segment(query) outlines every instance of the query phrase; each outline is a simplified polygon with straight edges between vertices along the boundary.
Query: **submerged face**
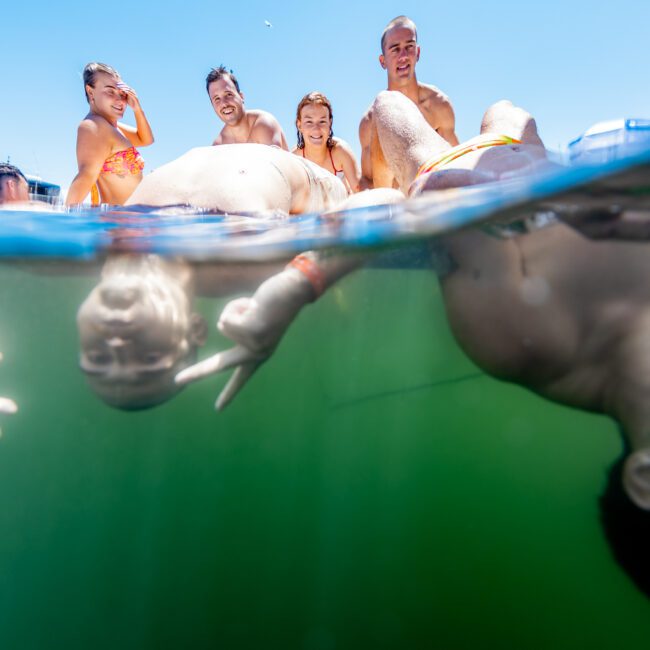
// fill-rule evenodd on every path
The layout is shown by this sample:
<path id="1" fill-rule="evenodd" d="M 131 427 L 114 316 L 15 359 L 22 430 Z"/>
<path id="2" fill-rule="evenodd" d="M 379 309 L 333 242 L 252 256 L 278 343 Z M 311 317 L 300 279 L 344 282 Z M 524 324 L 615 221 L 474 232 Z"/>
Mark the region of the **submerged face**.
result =
<path id="1" fill-rule="evenodd" d="M 243 96 L 237 89 L 230 76 L 224 75 L 221 79 L 211 82 L 208 88 L 208 93 L 214 110 L 218 117 L 228 126 L 236 126 L 243 118 L 245 113 Z"/>
<path id="2" fill-rule="evenodd" d="M 307 104 L 300 110 L 300 117 L 296 123 L 297 129 L 301 132 L 306 143 L 319 147 L 326 144 L 330 134 L 332 125 L 332 121 L 327 107 L 321 104 Z"/>
<path id="3" fill-rule="evenodd" d="M 114 121 L 122 118 L 127 106 L 127 97 L 125 93 L 119 89 L 117 85 L 120 81 L 118 78 L 105 72 L 97 72 L 95 76 L 94 87 L 87 85 L 86 88 L 91 109 L 98 114 L 106 118 L 110 121 Z"/>
<path id="4" fill-rule="evenodd" d="M 80 365 L 93 389 L 109 404 L 125 408 L 141 408 L 159 403 L 178 391 L 173 378 L 178 371 L 193 361 L 197 345 L 204 341 L 205 326 L 200 316 L 191 313 L 190 301 L 181 285 L 163 274 L 111 273 L 91 292 L 78 311 L 77 319 L 81 348 Z"/>
<path id="5" fill-rule="evenodd" d="M 399 26 L 392 29 L 386 33 L 383 52 L 379 58 L 381 66 L 387 71 L 389 84 L 398 85 L 415 78 L 415 68 L 420 55 L 420 49 L 417 44 L 415 31 L 409 27 Z"/>

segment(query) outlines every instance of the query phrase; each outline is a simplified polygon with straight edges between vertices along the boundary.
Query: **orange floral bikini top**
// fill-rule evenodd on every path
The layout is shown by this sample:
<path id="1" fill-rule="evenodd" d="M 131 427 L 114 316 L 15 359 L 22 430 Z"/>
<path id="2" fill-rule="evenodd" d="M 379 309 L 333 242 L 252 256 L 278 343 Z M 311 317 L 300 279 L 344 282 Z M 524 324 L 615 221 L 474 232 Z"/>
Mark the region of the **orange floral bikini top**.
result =
<path id="1" fill-rule="evenodd" d="M 144 161 L 141 155 L 136 148 L 132 146 L 124 150 L 116 152 L 106 159 L 100 171 L 101 174 L 109 173 L 123 176 L 140 174 L 144 168 Z M 95 183 L 91 189 L 91 202 L 92 206 L 100 206 L 99 188 Z"/>

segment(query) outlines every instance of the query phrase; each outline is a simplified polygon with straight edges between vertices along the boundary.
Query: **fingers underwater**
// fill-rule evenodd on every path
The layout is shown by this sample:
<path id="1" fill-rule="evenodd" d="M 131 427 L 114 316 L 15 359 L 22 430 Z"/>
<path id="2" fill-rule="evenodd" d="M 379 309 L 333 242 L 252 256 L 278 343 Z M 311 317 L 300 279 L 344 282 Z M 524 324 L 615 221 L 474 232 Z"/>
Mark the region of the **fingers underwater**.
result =
<path id="1" fill-rule="evenodd" d="M 220 411 L 224 409 L 232 400 L 261 364 L 263 362 L 259 361 L 258 362 L 248 363 L 237 368 L 228 382 L 220 394 L 215 404 L 215 408 Z"/>

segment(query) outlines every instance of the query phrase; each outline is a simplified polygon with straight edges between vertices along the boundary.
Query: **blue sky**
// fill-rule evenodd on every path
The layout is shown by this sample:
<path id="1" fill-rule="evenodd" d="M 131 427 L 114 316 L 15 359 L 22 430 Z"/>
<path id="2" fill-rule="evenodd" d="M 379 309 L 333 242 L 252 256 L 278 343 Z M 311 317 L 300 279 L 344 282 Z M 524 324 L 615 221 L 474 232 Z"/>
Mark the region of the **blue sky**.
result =
<path id="1" fill-rule="evenodd" d="M 170 1 L 161 3 L 144 0 L 132 3 L 42 2 L 4 2 L 0 34 L 4 51 L 0 68 L 3 90 L 0 106 L 0 160 L 10 159 L 25 170 L 67 187 L 76 172 L 75 145 L 76 127 L 87 111 L 80 74 L 85 63 L 95 59 L 113 65 L 136 90 L 154 130 L 156 143 L 142 151 L 149 171 L 194 146 L 209 144 L 221 128 L 205 93 L 204 78 L 211 67 L 223 63 L 237 73 L 249 107 L 270 110 L 281 121 L 291 145 L 295 142 L 294 120 L 296 104 L 305 93 L 317 89 L 328 95 L 334 104 L 334 130 L 359 153 L 357 133 L 359 119 L 378 91 L 385 87 L 385 74 L 377 62 L 380 34 L 387 21 L 402 13 L 416 20 L 422 53 L 418 69 L 418 80 L 436 85 L 450 96 L 456 111 L 458 136 L 463 140 L 477 133 L 484 108 L 498 99 L 509 98 L 535 114 L 543 139 L 551 149 L 566 144 L 596 121 L 621 117 L 650 117 L 650 54 L 647 46 L 650 2 L 639 0 L 618 3 L 581 0 L 511 1 L 466 0 L 458 3 L 376 1 L 315 3 Z"/>

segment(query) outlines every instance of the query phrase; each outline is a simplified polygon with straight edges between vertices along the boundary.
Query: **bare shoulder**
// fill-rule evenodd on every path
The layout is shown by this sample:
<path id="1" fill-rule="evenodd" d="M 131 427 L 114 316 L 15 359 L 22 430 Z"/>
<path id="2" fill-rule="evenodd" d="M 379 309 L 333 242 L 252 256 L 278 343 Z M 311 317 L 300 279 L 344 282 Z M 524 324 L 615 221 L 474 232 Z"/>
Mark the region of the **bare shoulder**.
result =
<path id="1" fill-rule="evenodd" d="M 86 137 L 100 137 L 109 132 L 110 132 L 110 128 L 107 122 L 104 120 L 99 121 L 92 116 L 88 116 L 81 121 L 78 127 L 78 135 Z"/>
<path id="2" fill-rule="evenodd" d="M 278 120 L 270 112 L 258 109 L 247 110 L 247 115 L 250 121 L 251 126 L 265 125 L 267 126 L 278 127 L 280 126 Z"/>
<path id="3" fill-rule="evenodd" d="M 337 137 L 333 137 L 333 146 L 332 151 L 334 155 L 339 154 L 345 156 L 353 156 L 353 152 L 351 147 L 346 141 L 342 139 Z"/>
<path id="4" fill-rule="evenodd" d="M 451 102 L 448 96 L 438 88 L 432 85 L 419 83 L 419 102 L 421 106 L 433 109 L 434 110 L 453 110 Z"/>
<path id="5" fill-rule="evenodd" d="M 278 121 L 270 112 L 259 110 L 247 111 L 247 117 L 249 128 L 248 142 L 269 145 L 274 145 L 289 151 L 284 134 Z"/>

